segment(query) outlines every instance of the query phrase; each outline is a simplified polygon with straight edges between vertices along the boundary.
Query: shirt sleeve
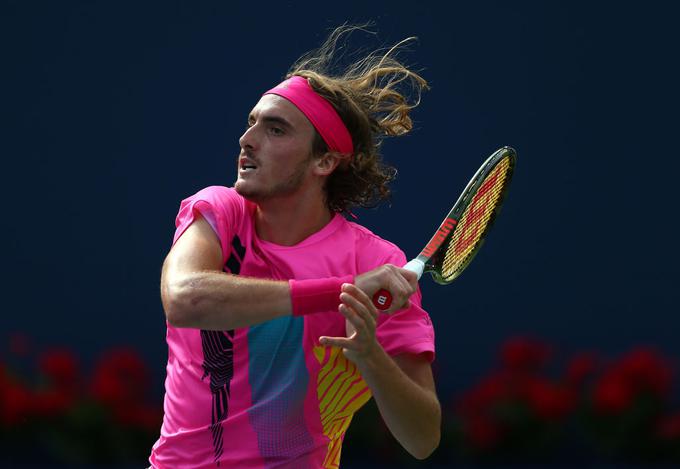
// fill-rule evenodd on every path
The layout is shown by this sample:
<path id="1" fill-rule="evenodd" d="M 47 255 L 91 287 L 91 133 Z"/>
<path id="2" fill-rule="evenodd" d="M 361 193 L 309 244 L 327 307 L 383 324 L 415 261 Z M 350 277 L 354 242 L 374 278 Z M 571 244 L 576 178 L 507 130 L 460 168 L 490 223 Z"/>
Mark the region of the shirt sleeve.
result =
<path id="1" fill-rule="evenodd" d="M 242 198 L 231 188 L 219 186 L 210 186 L 183 200 L 175 221 L 176 230 L 173 238 L 173 245 L 194 221 L 198 212 L 210 225 L 220 241 L 222 253 L 222 264 L 226 263 L 230 251 L 229 246 L 236 232 L 238 220 L 242 217 L 244 210 L 244 203 Z"/>
<path id="2" fill-rule="evenodd" d="M 394 356 L 406 353 L 423 356 L 431 363 L 435 358 L 435 338 L 433 325 L 428 314 L 421 306 L 422 296 L 420 289 L 410 298 L 411 304 L 409 308 L 390 314 L 380 314 L 377 325 L 376 335 L 379 342 L 390 356 Z M 406 261 L 405 255 L 397 248 L 382 264 L 405 265 Z"/>

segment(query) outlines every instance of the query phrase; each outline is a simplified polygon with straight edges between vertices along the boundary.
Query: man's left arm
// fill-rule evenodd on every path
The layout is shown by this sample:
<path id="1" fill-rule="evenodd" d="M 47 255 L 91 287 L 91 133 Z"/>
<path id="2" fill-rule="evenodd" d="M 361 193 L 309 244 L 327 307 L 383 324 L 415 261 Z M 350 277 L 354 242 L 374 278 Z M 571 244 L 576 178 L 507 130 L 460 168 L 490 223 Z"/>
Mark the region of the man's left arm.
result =
<path id="1" fill-rule="evenodd" d="M 362 290 L 351 284 L 345 284 L 342 289 L 340 311 L 347 319 L 347 337 L 320 337 L 320 344 L 342 347 L 346 357 L 355 363 L 372 392 L 384 421 L 394 436 L 407 451 L 418 459 L 425 459 L 437 448 L 440 438 L 441 408 L 437 398 L 430 364 L 423 356 L 406 354 L 390 357 L 376 339 L 377 312 L 371 300 Z"/>

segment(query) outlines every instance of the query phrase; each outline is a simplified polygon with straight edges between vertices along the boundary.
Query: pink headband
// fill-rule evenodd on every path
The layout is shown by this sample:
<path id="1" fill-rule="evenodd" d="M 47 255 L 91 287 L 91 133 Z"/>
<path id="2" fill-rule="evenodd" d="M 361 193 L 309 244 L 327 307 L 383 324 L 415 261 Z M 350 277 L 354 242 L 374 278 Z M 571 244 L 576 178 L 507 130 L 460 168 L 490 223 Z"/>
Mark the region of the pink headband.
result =
<path id="1" fill-rule="evenodd" d="M 353 144 L 350 134 L 337 112 L 329 102 L 314 91 L 304 77 L 298 76 L 293 76 L 263 94 L 274 94 L 285 98 L 294 104 L 310 121 L 328 146 L 329 150 L 349 154 L 353 154 Z"/>

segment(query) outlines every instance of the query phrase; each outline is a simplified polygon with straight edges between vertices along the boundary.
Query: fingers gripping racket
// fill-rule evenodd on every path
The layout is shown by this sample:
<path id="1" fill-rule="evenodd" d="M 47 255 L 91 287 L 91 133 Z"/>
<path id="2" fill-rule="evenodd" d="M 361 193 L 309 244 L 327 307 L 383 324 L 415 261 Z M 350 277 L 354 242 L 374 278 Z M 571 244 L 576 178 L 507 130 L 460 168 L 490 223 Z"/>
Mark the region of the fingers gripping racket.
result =
<path id="1" fill-rule="evenodd" d="M 503 201 L 507 193 L 516 161 L 516 152 L 511 147 L 503 147 L 495 152 L 485 161 L 472 178 L 434 235 L 417 257 L 406 264 L 404 268 L 416 273 L 419 280 L 424 272 L 429 272 L 437 283 L 448 284 L 457 278 L 469 264 L 482 246 L 486 235 L 500 210 Z M 378 310 L 387 310 L 392 302 L 392 296 L 389 291 L 382 289 L 373 294 L 373 302 Z"/>

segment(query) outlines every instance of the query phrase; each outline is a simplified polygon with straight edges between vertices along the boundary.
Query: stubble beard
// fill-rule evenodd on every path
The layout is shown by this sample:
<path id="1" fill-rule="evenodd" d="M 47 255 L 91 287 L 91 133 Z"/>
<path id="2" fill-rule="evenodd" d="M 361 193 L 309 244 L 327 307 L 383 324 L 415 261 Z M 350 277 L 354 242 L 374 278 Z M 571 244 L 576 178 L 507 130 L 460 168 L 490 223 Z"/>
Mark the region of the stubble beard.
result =
<path id="1" fill-rule="evenodd" d="M 278 197 L 286 197 L 291 195 L 298 191 L 302 185 L 304 180 L 308 165 L 312 159 L 312 155 L 299 163 L 291 175 L 283 181 L 280 181 L 270 187 L 250 188 L 240 186 L 236 183 L 234 186 L 238 194 L 251 201 L 256 203 L 260 203 Z"/>

